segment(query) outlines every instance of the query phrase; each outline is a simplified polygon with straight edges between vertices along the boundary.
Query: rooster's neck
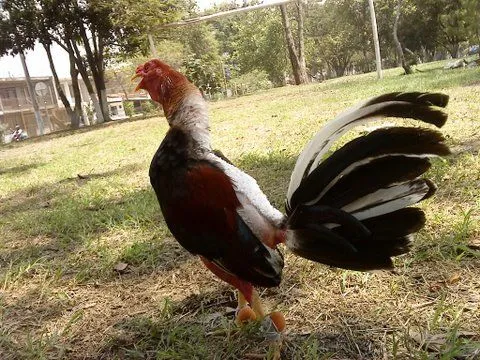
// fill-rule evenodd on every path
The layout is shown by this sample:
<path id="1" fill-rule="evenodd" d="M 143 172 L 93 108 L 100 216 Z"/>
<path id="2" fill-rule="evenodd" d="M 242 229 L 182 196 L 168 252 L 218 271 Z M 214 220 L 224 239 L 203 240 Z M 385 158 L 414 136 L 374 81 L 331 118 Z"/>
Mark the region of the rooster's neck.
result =
<path id="1" fill-rule="evenodd" d="M 170 126 L 180 129 L 192 138 L 194 147 L 201 151 L 211 151 L 210 135 L 209 128 L 207 105 L 200 93 L 195 92 L 187 95 L 180 101 L 178 107 L 172 112 L 166 114 Z"/>

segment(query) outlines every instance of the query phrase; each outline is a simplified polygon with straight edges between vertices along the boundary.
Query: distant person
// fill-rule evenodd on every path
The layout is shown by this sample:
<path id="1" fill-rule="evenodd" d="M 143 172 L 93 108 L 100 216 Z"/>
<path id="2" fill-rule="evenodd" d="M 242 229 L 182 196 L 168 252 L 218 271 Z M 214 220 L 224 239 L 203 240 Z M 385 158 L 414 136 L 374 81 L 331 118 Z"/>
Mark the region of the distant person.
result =
<path id="1" fill-rule="evenodd" d="M 14 133 L 12 135 L 12 139 L 15 141 L 20 141 L 25 139 L 28 137 L 25 131 L 22 130 L 18 124 L 17 126 L 16 124 Z"/>

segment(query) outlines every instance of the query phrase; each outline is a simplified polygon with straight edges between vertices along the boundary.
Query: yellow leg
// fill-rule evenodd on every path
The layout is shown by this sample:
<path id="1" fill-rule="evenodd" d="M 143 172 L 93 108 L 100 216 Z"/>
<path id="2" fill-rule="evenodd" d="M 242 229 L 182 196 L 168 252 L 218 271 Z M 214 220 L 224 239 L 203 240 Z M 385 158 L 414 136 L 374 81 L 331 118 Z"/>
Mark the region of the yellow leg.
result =
<path id="1" fill-rule="evenodd" d="M 238 305 L 237 309 L 241 309 L 242 308 L 246 305 L 248 304 L 248 303 L 241 291 L 237 291 L 238 295 L 237 294 L 238 301 Z"/>
<path id="2" fill-rule="evenodd" d="M 251 305 L 253 310 L 259 319 L 260 318 L 264 318 L 265 316 L 265 312 L 261 303 L 261 300 L 259 295 L 258 293 L 254 288 L 252 295 L 252 301 Z"/>
<path id="3" fill-rule="evenodd" d="M 235 322 L 238 326 L 242 326 L 246 322 L 258 319 L 260 320 L 265 318 L 266 315 L 262 305 L 260 297 L 257 291 L 253 288 L 252 296 L 252 300 L 249 306 L 247 301 L 243 295 L 239 290 L 238 293 L 238 305 L 236 317 Z M 285 320 L 284 315 L 277 311 L 274 311 L 268 315 L 274 326 L 277 332 L 282 333 L 285 329 Z"/>
<path id="4" fill-rule="evenodd" d="M 238 305 L 236 314 L 235 318 L 235 322 L 237 326 L 242 326 L 247 322 L 256 320 L 257 317 L 254 311 L 252 310 L 243 294 L 239 291 L 238 292 Z"/>

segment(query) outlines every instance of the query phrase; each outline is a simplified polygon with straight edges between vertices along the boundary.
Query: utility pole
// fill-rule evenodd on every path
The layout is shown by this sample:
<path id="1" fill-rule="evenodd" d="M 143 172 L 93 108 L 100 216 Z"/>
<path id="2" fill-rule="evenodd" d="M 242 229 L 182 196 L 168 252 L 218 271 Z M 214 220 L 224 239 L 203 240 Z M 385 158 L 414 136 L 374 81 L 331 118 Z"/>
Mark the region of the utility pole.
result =
<path id="1" fill-rule="evenodd" d="M 381 59 L 379 43 L 378 34 L 377 24 L 374 6 L 373 0 L 368 0 L 369 4 L 371 19 L 373 36 L 375 51 L 376 63 L 377 75 L 377 79 L 381 79 L 382 77 L 382 70 Z"/>
<path id="2" fill-rule="evenodd" d="M 39 133 L 38 135 L 44 135 L 44 125 L 43 120 L 40 113 L 39 107 L 37 101 L 35 92 L 30 76 L 26 63 L 25 57 L 23 51 L 19 53 L 23 68 L 26 79 L 29 94 L 31 98 L 32 103 L 34 110 L 35 117 Z"/>

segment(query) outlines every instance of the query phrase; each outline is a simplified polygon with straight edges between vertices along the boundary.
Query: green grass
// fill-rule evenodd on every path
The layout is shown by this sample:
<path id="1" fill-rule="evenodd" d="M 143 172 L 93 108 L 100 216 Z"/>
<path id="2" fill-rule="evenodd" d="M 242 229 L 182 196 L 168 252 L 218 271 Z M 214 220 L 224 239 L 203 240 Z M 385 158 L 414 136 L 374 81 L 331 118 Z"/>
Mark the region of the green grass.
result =
<path id="1" fill-rule="evenodd" d="M 228 286 L 221 283 L 178 245 L 166 228 L 148 179 L 148 163 L 168 128 L 163 118 L 116 123 L 34 139 L 0 148 L 0 359 L 235 359 L 274 358 L 271 342 L 259 333 L 257 323 L 239 331 L 232 323 L 235 294 Z M 287 254 L 284 280 L 280 288 L 266 290 L 262 295 L 269 308 L 283 311 L 288 322 L 282 350 L 282 359 L 472 359 L 480 357 L 480 195 L 480 71 L 476 69 L 442 70 L 442 63 L 420 65 L 421 72 L 402 77 L 399 69 L 387 70 L 383 80 L 375 81 L 375 74 L 346 77 L 300 87 L 292 86 L 210 104 L 213 144 L 237 165 L 256 178 L 263 190 L 277 207 L 282 208 L 289 177 L 297 155 L 322 124 L 358 101 L 384 92 L 411 90 L 444 92 L 450 95 L 449 120 L 443 130 L 454 153 L 449 158 L 436 161 L 430 175 L 439 186 L 437 195 L 423 204 L 429 223 L 418 236 L 412 253 L 396 259 L 397 273 L 366 274 L 332 269 Z M 126 270 L 114 271 L 117 263 L 128 263 Z"/>

